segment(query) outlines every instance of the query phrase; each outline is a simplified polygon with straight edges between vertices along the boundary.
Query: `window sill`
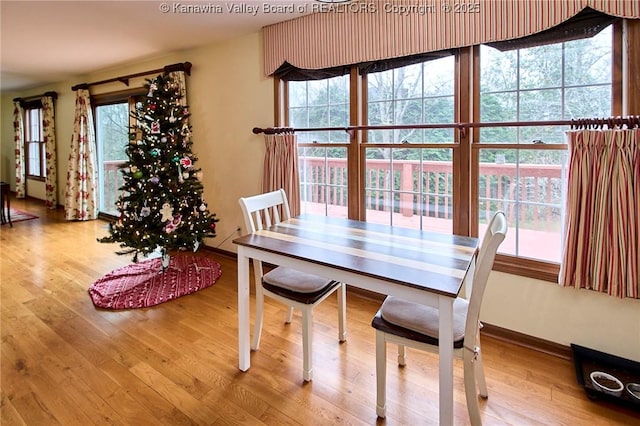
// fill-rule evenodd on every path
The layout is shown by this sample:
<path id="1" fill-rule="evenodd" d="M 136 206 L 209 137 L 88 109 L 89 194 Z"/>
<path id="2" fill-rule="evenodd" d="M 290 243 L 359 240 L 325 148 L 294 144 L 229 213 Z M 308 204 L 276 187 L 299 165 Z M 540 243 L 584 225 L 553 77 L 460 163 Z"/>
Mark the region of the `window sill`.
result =
<path id="1" fill-rule="evenodd" d="M 45 182 L 46 178 L 41 176 L 29 175 L 28 175 L 25 177 L 29 180 L 33 180 L 36 181 Z"/>
<path id="2" fill-rule="evenodd" d="M 497 271 L 536 279 L 556 283 L 558 283 L 558 277 L 560 265 L 556 263 L 544 262 L 530 259 L 498 254 L 495 259 L 493 269 Z"/>

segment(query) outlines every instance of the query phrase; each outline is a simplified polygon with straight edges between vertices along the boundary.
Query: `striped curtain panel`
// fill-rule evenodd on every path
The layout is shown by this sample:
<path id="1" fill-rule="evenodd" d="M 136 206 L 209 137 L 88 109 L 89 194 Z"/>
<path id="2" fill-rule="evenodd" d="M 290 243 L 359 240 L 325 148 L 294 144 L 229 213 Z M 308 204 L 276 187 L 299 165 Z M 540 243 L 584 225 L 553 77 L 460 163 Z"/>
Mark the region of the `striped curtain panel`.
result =
<path id="1" fill-rule="evenodd" d="M 563 258 L 559 279 L 560 285 L 578 288 L 586 288 L 622 298 L 640 298 L 640 202 L 640 129 L 614 129 L 610 130 L 584 130 L 567 132 L 570 146 L 570 157 L 565 228 L 566 233 Z"/>
<path id="2" fill-rule="evenodd" d="M 14 132 L 15 154 L 15 169 L 16 198 L 24 198 L 26 193 L 26 188 L 25 184 L 26 180 L 24 134 L 24 115 L 23 110 L 19 102 L 14 102 Z"/>
<path id="3" fill-rule="evenodd" d="M 90 103 L 89 91 L 84 89 L 78 89 L 76 97 L 75 117 L 67 175 L 67 183 L 65 195 L 65 220 L 92 220 L 98 218 L 97 187 L 97 162 L 95 149 L 96 143 L 93 124 L 93 118 Z"/>
<path id="4" fill-rule="evenodd" d="M 42 126 L 43 139 L 45 143 L 45 167 L 46 171 L 45 184 L 45 204 L 48 209 L 57 209 L 57 166 L 56 149 L 55 126 L 54 99 L 50 96 L 43 96 L 41 100 L 43 109 Z"/>
<path id="5" fill-rule="evenodd" d="M 266 150 L 264 160 L 264 167 L 262 189 L 263 193 L 270 192 L 275 190 L 284 189 L 288 198 L 291 215 L 296 216 L 300 214 L 300 196 L 299 173 L 297 149 L 297 138 L 295 134 L 281 134 L 265 135 L 265 140 Z"/>

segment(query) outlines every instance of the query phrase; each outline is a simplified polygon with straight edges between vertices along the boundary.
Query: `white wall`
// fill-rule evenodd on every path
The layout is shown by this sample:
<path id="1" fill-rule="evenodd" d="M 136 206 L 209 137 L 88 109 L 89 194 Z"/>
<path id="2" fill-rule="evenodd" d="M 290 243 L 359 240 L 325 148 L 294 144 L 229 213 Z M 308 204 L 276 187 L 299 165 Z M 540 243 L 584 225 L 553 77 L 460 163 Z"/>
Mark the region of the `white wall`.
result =
<path id="1" fill-rule="evenodd" d="M 0 154 L 0 177 L 6 181 L 13 181 L 13 161 L 12 98 L 42 93 L 51 90 L 57 90 L 56 117 L 59 168 L 58 166 L 59 203 L 64 204 L 64 189 L 74 113 L 75 93 L 70 88 L 75 84 L 100 80 L 161 67 L 168 64 L 189 61 L 193 63 L 192 75 L 187 78 L 189 106 L 192 117 L 194 152 L 200 157 L 197 165 L 203 169 L 205 196 L 210 208 L 221 219 L 217 227 L 218 237 L 207 241 L 208 245 L 235 252 L 231 237 L 223 243 L 224 238 L 235 234 L 235 228 L 243 223 L 237 199 L 260 191 L 264 148 L 262 137 L 251 134 L 253 126 L 267 127 L 273 124 L 273 81 L 262 76 L 261 35 L 256 33 L 219 44 L 172 54 L 130 66 L 119 67 L 21 93 L 3 95 L 1 106 L 2 148 Z M 487 323 L 565 345 L 574 343 L 640 361 L 640 300 L 622 300 L 589 291 L 563 288 L 551 283 L 495 272 L 490 277 L 481 317 Z M 121 83 L 93 87 L 91 92 L 100 93 L 126 89 Z M 44 199 L 44 191 L 38 193 L 34 187 L 34 196 Z M 132 81 L 132 86 L 143 84 L 144 80 Z"/>
<path id="2" fill-rule="evenodd" d="M 557 284 L 493 271 L 491 274 L 482 307 L 481 318 L 485 322 L 525 334 L 565 345 L 574 343 L 634 360 L 640 361 L 640 300 L 618 298 L 588 290 L 561 287 Z"/>

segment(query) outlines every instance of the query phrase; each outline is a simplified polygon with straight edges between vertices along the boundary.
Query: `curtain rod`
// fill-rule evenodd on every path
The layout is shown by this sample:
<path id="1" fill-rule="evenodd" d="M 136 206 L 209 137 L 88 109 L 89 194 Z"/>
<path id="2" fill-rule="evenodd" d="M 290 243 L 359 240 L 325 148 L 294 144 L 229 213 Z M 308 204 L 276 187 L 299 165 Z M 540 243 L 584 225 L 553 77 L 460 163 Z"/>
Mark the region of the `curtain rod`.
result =
<path id="1" fill-rule="evenodd" d="M 53 91 L 49 91 L 39 95 L 35 95 L 27 97 L 17 97 L 12 100 L 15 102 L 27 102 L 39 99 L 45 96 L 52 97 L 54 100 L 57 99 L 57 92 Z"/>
<path id="2" fill-rule="evenodd" d="M 435 124 L 380 125 L 370 125 L 339 127 L 294 128 L 288 127 L 274 127 L 266 128 L 254 127 L 251 131 L 255 134 L 271 134 L 290 133 L 312 131 L 345 131 L 349 133 L 360 130 L 387 130 L 410 129 L 434 129 L 451 128 L 465 131 L 469 128 L 496 127 L 517 127 L 534 126 L 567 125 L 574 129 L 590 127 L 602 127 L 606 125 L 610 128 L 626 125 L 629 128 L 640 127 L 640 116 L 636 116 L 597 118 L 584 118 L 567 120 L 545 121 L 497 122 L 467 122 Z"/>
<path id="3" fill-rule="evenodd" d="M 634 115 L 630 116 L 620 117 L 622 116 L 603 118 L 582 118 L 571 120 L 571 129 L 590 128 L 602 128 L 605 126 L 610 129 L 616 127 L 620 128 L 626 125 L 628 129 L 640 127 L 640 115 Z"/>
<path id="4" fill-rule="evenodd" d="M 115 82 L 120 82 L 129 87 L 129 79 L 164 72 L 184 71 L 189 76 L 192 65 L 190 62 L 185 62 L 165 66 L 165 67 L 158 69 L 141 72 L 127 75 L 104 80 L 90 83 L 84 83 L 73 86 L 71 90 L 86 89 L 90 86 L 98 85 Z"/>

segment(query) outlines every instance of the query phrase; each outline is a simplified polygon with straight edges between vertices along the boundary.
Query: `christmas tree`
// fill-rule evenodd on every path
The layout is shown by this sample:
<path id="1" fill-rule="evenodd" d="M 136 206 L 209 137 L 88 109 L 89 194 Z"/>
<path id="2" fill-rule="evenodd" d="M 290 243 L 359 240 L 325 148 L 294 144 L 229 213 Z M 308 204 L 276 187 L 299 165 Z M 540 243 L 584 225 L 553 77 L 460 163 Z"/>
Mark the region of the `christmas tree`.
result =
<path id="1" fill-rule="evenodd" d="M 217 218 L 209 210 L 203 198 L 202 171 L 194 166 L 197 160 L 191 149 L 192 143 L 188 109 L 183 103 L 180 87 L 170 74 L 164 74 L 147 81 L 148 95 L 136 107 L 132 115 L 136 123 L 129 130 L 129 143 L 126 149 L 128 160 L 121 168 L 125 184 L 119 189 L 124 192 L 115 203 L 121 217 L 109 226 L 110 235 L 98 240 L 107 243 L 119 242 L 123 249 L 117 254 L 134 254 L 133 260 L 137 263 L 139 254 L 147 255 L 157 250 L 161 251 L 163 270 L 169 265 L 169 253 L 179 250 L 197 250 L 205 237 L 214 237 Z"/>

